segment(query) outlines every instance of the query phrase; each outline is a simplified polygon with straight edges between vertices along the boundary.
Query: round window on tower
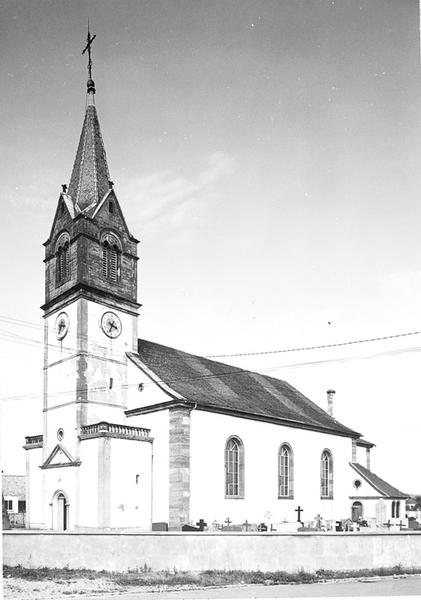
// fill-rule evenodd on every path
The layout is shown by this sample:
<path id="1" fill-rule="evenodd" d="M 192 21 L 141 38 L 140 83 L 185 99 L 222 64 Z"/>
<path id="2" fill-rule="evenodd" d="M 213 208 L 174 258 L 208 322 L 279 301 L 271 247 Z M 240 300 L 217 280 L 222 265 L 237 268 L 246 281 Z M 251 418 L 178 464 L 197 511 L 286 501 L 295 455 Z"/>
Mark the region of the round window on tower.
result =
<path id="1" fill-rule="evenodd" d="M 58 441 L 62 441 L 64 437 L 64 430 L 61 428 L 59 428 L 57 432 L 57 437 Z"/>

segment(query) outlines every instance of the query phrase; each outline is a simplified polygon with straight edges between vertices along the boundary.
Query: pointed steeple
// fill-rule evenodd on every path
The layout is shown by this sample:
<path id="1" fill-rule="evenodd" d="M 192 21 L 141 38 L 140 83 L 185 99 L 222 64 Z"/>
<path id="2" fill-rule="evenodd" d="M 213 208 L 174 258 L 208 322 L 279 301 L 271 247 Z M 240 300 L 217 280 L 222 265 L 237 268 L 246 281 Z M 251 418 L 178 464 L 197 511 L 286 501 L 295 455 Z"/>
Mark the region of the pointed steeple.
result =
<path id="1" fill-rule="evenodd" d="M 69 186 L 68 192 L 74 205 L 76 212 L 86 211 L 88 207 L 95 208 L 101 201 L 109 189 L 109 182 L 110 178 L 103 141 L 101 136 L 100 127 L 95 105 L 95 86 L 92 76 L 91 43 L 96 36 L 91 37 L 88 27 L 87 44 L 82 54 L 87 50 L 89 58 L 88 65 L 89 78 L 87 84 L 87 95 L 86 112 Z"/>

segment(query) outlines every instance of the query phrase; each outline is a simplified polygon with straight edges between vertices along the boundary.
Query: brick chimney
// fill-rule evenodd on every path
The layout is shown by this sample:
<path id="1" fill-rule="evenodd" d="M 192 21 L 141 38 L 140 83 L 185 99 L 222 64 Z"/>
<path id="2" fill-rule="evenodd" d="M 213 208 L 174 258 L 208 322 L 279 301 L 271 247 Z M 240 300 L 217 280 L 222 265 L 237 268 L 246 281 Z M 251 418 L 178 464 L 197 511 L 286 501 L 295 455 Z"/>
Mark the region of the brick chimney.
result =
<path id="1" fill-rule="evenodd" d="M 329 416 L 333 417 L 333 409 L 334 397 L 336 392 L 332 389 L 328 389 L 330 390 L 327 390 L 327 411 L 329 415 Z"/>

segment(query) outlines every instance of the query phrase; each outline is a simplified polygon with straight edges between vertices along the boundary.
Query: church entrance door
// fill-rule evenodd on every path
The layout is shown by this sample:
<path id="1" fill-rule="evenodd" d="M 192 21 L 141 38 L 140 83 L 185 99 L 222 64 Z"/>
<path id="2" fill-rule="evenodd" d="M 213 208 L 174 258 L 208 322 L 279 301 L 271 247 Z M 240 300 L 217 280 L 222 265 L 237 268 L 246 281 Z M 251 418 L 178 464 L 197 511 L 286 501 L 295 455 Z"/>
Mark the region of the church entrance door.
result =
<path id="1" fill-rule="evenodd" d="M 357 501 L 353 503 L 352 508 L 352 520 L 353 522 L 357 522 L 361 516 L 362 519 L 363 513 L 363 508 L 361 502 Z"/>
<path id="2" fill-rule="evenodd" d="M 57 529 L 64 531 L 68 529 L 68 506 L 65 495 L 63 493 L 59 493 L 56 500 L 57 516 Z"/>

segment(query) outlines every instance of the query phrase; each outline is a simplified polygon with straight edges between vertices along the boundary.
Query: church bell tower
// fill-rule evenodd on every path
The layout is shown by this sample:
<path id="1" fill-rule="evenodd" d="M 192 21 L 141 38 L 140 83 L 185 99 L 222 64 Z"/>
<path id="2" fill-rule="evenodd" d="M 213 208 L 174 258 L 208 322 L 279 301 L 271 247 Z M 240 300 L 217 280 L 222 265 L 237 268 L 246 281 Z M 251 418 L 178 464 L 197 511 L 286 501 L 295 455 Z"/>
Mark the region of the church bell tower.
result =
<path id="1" fill-rule="evenodd" d="M 45 354 L 44 359 L 45 381 L 45 409 L 47 416 L 51 410 L 58 417 L 53 419 L 56 425 L 60 423 L 59 414 L 74 410 L 75 428 L 100 420 L 116 420 L 126 404 L 125 392 L 127 352 L 137 348 L 137 241 L 130 233 L 111 181 L 95 103 L 95 85 L 91 75 L 90 47 L 93 39 L 88 34 L 89 66 L 89 78 L 87 85 L 86 111 L 69 185 L 63 185 L 49 237 L 45 244 L 45 303 L 42 307 L 45 320 Z M 46 428 L 47 439 L 55 433 Z"/>
<path id="2" fill-rule="evenodd" d="M 85 523 L 98 527 L 108 527 L 112 521 L 112 479 L 120 469 L 111 470 L 111 443 L 124 445 L 126 439 L 148 441 L 148 430 L 136 430 L 126 425 L 128 352 L 137 351 L 137 321 L 139 305 L 137 301 L 137 241 L 129 231 L 110 176 L 95 103 L 95 85 L 92 79 L 91 45 L 94 38 L 88 33 L 87 51 L 89 58 L 85 116 L 69 184 L 62 187 L 49 236 L 45 244 L 45 304 L 41 307 L 44 312 L 44 368 L 43 435 L 27 438 L 26 449 L 30 450 L 28 468 L 35 485 L 42 472 L 42 500 L 30 499 L 33 522 L 43 522 L 47 528 L 67 529 Z M 39 448 L 40 460 L 36 458 L 35 448 Z M 81 507 L 93 503 L 87 512 Z"/>

